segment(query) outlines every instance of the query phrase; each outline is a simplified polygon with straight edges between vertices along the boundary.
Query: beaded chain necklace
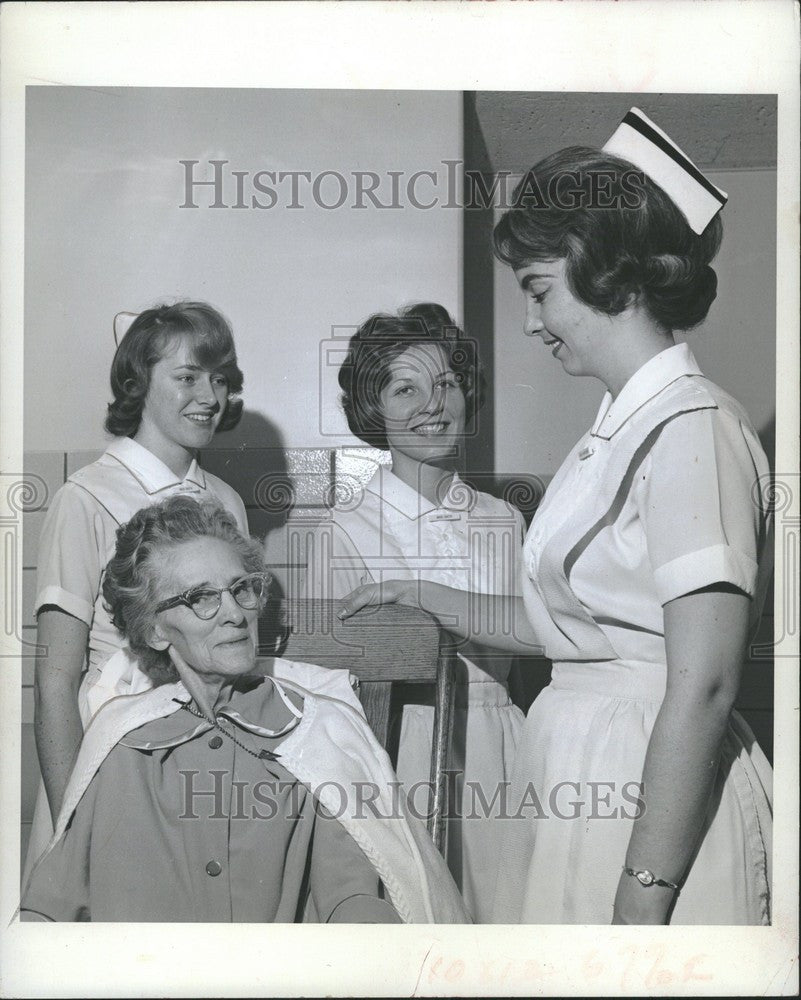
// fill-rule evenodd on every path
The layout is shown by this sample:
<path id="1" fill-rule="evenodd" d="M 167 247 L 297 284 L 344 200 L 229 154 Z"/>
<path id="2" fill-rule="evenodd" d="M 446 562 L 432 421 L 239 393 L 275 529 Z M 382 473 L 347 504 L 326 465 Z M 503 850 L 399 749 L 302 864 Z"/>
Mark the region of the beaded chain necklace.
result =
<path id="1" fill-rule="evenodd" d="M 209 723 L 221 733 L 230 739 L 238 746 L 249 754 L 259 759 L 274 761 L 280 759 L 280 754 L 268 750 L 264 748 L 257 752 L 244 745 L 231 733 L 222 727 L 216 719 L 209 719 L 202 713 L 191 707 L 190 703 L 181 703 L 181 707 L 197 717 Z"/>

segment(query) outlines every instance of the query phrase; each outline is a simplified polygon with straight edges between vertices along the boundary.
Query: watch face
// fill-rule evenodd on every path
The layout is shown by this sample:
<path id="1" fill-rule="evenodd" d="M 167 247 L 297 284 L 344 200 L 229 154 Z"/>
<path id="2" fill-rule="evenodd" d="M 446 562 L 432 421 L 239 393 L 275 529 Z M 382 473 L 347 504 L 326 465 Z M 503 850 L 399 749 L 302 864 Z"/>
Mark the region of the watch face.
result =
<path id="1" fill-rule="evenodd" d="M 645 870 L 636 873 L 636 876 L 643 886 L 648 886 L 654 883 L 655 879 L 654 875 L 649 871 Z"/>

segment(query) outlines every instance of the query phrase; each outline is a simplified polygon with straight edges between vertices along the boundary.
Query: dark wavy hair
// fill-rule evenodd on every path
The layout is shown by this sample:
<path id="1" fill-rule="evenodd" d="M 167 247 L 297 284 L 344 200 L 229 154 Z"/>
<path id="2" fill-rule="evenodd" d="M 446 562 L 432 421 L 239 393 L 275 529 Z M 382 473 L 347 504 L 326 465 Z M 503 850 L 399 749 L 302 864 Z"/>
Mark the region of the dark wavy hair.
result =
<path id="1" fill-rule="evenodd" d="M 230 396 L 237 396 L 243 389 L 243 375 L 238 365 L 232 332 L 228 321 L 216 310 L 204 302 L 182 301 L 172 305 L 163 305 L 143 311 L 134 321 L 119 344 L 111 366 L 110 382 L 114 399 L 108 406 L 105 429 L 114 436 L 134 436 L 139 428 L 149 387 L 152 368 L 180 338 L 186 338 L 190 343 L 195 362 L 205 370 L 219 373 L 227 379 L 229 399 L 216 431 L 232 430 L 240 421 L 243 405 L 242 400 Z"/>
<path id="2" fill-rule="evenodd" d="M 501 218 L 494 231 L 495 254 L 515 270 L 537 261 L 565 259 L 568 285 L 580 301 L 611 316 L 622 312 L 634 296 L 659 326 L 668 331 L 690 329 L 704 320 L 717 293 L 717 275 L 709 265 L 719 250 L 723 227 L 718 214 L 700 236 L 693 231 L 677 206 L 657 184 L 626 160 L 585 147 L 569 147 L 547 157 L 530 169 L 515 189 L 512 206 Z M 603 206 L 598 199 L 598 177 L 604 179 Z M 566 195 L 573 191 L 584 194 L 568 203 Z"/>
<path id="3" fill-rule="evenodd" d="M 389 378 L 391 362 L 415 345 L 435 343 L 443 348 L 451 369 L 456 375 L 465 400 L 465 418 L 467 423 L 473 419 L 484 402 L 485 379 L 475 342 L 465 336 L 444 307 L 434 303 L 421 303 L 401 309 L 397 314 L 379 313 L 370 316 L 350 339 L 348 352 L 338 374 L 342 405 L 351 433 L 372 446 L 386 450 L 388 443 L 380 396 Z"/>
<path id="4" fill-rule="evenodd" d="M 241 534 L 231 514 L 213 500 L 196 501 L 189 497 L 177 495 L 140 510 L 117 531 L 115 553 L 105 569 L 102 587 L 104 602 L 115 626 L 127 640 L 132 651 L 138 656 L 140 667 L 156 686 L 178 680 L 178 676 L 167 651 L 154 650 L 149 644 L 153 622 L 153 610 L 158 602 L 158 564 L 152 558 L 186 542 L 205 537 L 220 539 L 230 543 L 240 556 L 247 573 L 265 571 L 262 546 Z"/>

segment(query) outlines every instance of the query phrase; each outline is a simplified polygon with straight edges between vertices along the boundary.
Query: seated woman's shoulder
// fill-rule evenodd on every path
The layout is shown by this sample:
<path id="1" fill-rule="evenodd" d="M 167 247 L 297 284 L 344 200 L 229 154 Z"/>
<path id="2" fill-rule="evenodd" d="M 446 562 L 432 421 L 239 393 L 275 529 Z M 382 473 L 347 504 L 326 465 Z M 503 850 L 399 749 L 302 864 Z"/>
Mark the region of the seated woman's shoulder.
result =
<path id="1" fill-rule="evenodd" d="M 353 691 L 348 670 L 327 667 L 316 664 L 290 660 L 279 657 L 273 658 L 260 658 L 257 662 L 260 671 L 272 677 L 280 683 L 287 682 L 312 694 L 342 698 L 344 695 L 349 702 L 353 696 Z"/>

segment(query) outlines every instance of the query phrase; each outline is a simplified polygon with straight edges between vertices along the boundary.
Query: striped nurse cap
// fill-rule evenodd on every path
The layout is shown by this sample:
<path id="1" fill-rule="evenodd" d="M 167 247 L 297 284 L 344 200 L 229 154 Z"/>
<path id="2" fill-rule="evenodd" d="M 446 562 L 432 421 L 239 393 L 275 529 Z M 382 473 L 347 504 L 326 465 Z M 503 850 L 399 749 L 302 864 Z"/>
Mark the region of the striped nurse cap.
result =
<path id="1" fill-rule="evenodd" d="M 604 151 L 629 161 L 639 168 L 666 192 L 683 214 L 693 231 L 700 235 L 727 200 L 727 194 L 712 184 L 681 149 L 638 108 L 631 108 L 608 142 L 602 147 Z"/>

